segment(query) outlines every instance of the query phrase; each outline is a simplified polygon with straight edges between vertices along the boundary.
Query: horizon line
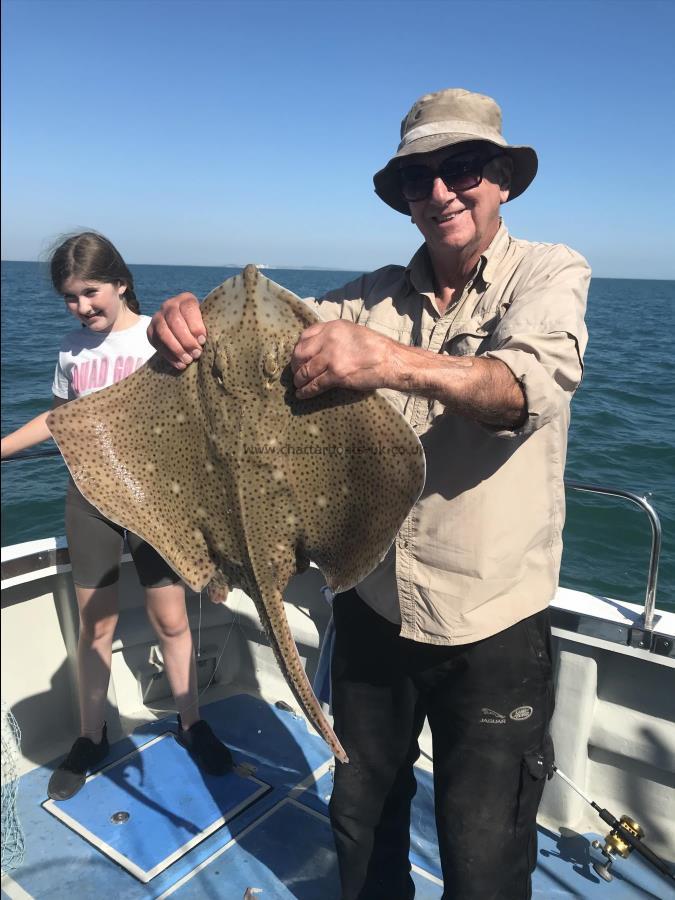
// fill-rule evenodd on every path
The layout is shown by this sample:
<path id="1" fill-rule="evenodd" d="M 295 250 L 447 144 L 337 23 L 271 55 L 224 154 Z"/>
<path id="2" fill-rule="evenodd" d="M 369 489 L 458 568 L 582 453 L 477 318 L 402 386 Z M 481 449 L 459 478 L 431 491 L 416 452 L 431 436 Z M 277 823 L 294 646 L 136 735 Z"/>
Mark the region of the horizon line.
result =
<path id="1" fill-rule="evenodd" d="M 321 266 L 310 266 L 258 264 L 252 263 L 259 267 L 263 272 L 268 270 L 293 271 L 313 271 L 336 272 L 363 273 L 376 270 L 365 268 L 355 267 L 357 268 Z M 150 266 L 180 268 L 190 267 L 194 268 L 243 269 L 247 264 L 206 264 L 184 263 L 150 263 L 128 262 L 128 266 Z M 592 274 L 592 279 L 675 281 L 675 276 L 669 277 L 662 277 L 650 275 L 608 275 Z M 1 258 L 0 263 L 11 262 L 48 265 L 47 260 L 25 259 L 11 259 Z"/>

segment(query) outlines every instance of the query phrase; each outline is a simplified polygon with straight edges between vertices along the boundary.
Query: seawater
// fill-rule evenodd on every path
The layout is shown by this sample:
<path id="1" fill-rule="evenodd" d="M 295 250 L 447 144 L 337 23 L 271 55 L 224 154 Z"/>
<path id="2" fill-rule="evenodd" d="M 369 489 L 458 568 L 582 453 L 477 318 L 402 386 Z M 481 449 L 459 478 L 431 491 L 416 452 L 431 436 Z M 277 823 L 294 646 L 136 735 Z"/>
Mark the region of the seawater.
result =
<path id="1" fill-rule="evenodd" d="M 591 283 L 587 321 L 590 335 L 583 382 L 574 399 L 566 478 L 646 494 L 662 519 L 663 539 L 657 605 L 675 610 L 675 368 L 672 325 L 675 314 L 675 281 L 595 279 Z M 61 337 L 74 323 L 51 288 L 45 266 L 30 262 L 2 262 L 2 434 L 14 429 L 50 406 L 53 373 Z M 644 602 L 651 532 L 645 514 L 628 502 L 568 491 L 568 510 L 561 580 L 562 585 L 637 603 Z M 67 473 L 60 458 L 6 462 L 2 466 L 2 546 L 63 533 L 63 497 Z M 153 313 L 165 299 L 185 289 L 202 296 L 237 270 L 225 268 L 135 265 L 133 270 L 143 313 Z M 273 269 L 264 273 L 300 296 L 316 296 L 360 274 L 341 271 Z"/>

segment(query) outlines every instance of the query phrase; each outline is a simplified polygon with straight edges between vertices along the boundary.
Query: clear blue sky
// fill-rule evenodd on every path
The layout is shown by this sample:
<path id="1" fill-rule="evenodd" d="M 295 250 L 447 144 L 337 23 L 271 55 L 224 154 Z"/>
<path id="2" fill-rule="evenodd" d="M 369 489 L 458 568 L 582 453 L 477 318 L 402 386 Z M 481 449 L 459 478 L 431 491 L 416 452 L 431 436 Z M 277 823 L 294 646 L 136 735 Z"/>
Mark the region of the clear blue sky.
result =
<path id="1" fill-rule="evenodd" d="M 675 68 L 673 62 L 675 3 L 665 0 L 555 0 L 480 2 L 386 0 L 289 2 L 180 0 L 5 0 L 3 22 L 3 130 L 2 258 L 35 260 L 61 232 L 92 226 L 110 236 L 130 263 L 224 264 L 254 261 L 277 265 L 368 269 L 391 262 L 406 262 L 421 239 L 408 219 L 385 206 L 373 193 L 372 176 L 396 150 L 400 120 L 419 94 L 451 85 L 494 95 L 502 106 L 507 140 L 534 145 L 540 156 L 540 174 L 525 195 L 505 207 L 506 223 L 518 237 L 568 243 L 587 255 L 597 276 L 675 278 L 675 129 Z"/>

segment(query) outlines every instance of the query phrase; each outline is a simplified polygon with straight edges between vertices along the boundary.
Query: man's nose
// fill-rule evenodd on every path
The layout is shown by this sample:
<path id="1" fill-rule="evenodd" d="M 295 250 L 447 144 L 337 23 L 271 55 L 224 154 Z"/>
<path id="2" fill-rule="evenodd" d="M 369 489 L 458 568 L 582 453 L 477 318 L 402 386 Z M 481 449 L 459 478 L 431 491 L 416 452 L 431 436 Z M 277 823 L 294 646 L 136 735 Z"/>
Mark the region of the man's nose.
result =
<path id="1" fill-rule="evenodd" d="M 456 192 L 447 188 L 446 184 L 440 176 L 436 176 L 434 180 L 430 197 L 434 202 L 441 203 L 445 203 L 456 196 Z"/>

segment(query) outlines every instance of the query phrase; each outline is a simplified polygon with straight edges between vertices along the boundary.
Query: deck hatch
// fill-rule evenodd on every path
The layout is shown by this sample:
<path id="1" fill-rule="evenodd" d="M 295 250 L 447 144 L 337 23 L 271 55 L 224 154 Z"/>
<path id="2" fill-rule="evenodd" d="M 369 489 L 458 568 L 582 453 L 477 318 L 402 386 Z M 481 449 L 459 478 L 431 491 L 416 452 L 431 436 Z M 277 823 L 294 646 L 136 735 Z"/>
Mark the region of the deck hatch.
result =
<path id="1" fill-rule="evenodd" d="M 175 740 L 171 732 L 166 732 L 87 779 L 85 786 L 70 800 L 58 802 L 49 799 L 42 805 L 45 809 L 142 882 L 149 881 L 271 790 L 271 786 L 250 775 L 243 776 L 233 772 L 221 777 L 215 777 L 202 773 L 183 748 Z M 122 823 L 112 820 L 120 809 L 129 815 Z"/>

